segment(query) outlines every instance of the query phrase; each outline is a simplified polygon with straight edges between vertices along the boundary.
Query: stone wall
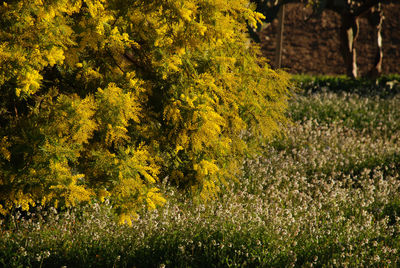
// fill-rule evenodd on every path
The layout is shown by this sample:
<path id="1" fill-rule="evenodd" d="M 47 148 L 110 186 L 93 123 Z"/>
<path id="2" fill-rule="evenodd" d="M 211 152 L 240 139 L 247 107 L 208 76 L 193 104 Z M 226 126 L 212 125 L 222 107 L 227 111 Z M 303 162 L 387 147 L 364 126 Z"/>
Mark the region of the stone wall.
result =
<path id="1" fill-rule="evenodd" d="M 324 11 L 320 18 L 310 18 L 311 10 L 300 4 L 290 4 L 286 6 L 282 63 L 282 67 L 293 73 L 322 74 L 345 74 L 345 66 L 339 50 L 339 35 L 340 19 L 338 15 L 332 11 Z M 389 4 L 384 6 L 384 13 L 385 19 L 383 23 L 382 32 L 384 50 L 383 67 L 382 69 L 384 74 L 395 73 L 400 73 L 400 4 Z M 360 76 L 365 75 L 371 67 L 375 57 L 375 48 L 373 44 L 373 29 L 368 23 L 366 18 L 360 18 L 360 33 L 356 43 L 357 55 L 357 60 Z M 276 20 L 261 32 L 262 45 L 263 51 L 268 59 L 273 61 L 275 48 L 276 38 L 277 22 Z"/>

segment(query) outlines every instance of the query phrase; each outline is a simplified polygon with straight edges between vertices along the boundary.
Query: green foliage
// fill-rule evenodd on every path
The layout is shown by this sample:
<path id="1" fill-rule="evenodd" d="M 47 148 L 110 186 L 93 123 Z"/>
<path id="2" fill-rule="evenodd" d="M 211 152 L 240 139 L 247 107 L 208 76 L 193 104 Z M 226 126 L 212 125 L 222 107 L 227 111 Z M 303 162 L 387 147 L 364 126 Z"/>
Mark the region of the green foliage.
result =
<path id="1" fill-rule="evenodd" d="M 400 75 L 396 74 L 392 74 L 390 75 L 384 75 L 376 79 L 360 78 L 355 79 L 344 76 L 323 76 L 293 75 L 292 79 L 299 89 L 300 88 L 306 92 L 317 92 L 328 91 L 332 93 L 338 93 L 342 92 L 351 93 L 355 93 L 364 97 L 378 96 L 385 98 L 389 98 L 394 96 L 400 92 Z"/>
<path id="2" fill-rule="evenodd" d="M 261 17 L 246 0 L 146 1 L 59 0 L 51 1 L 30 1 L 3 1 L 0 7 L 0 96 L 0 212 L 4 214 L 17 207 L 27 210 L 36 204 L 74 206 L 80 202 L 109 199 L 120 214 L 120 221 L 130 223 L 143 204 L 151 210 L 165 202 L 156 185 L 160 178 L 168 177 L 175 184 L 204 199 L 210 199 L 218 193 L 222 185 L 239 174 L 243 156 L 259 151 L 260 145 L 279 131 L 279 125 L 285 121 L 284 113 L 287 101 L 289 80 L 286 73 L 272 71 L 260 55 L 257 46 L 249 43 L 245 24 L 255 25 Z"/>

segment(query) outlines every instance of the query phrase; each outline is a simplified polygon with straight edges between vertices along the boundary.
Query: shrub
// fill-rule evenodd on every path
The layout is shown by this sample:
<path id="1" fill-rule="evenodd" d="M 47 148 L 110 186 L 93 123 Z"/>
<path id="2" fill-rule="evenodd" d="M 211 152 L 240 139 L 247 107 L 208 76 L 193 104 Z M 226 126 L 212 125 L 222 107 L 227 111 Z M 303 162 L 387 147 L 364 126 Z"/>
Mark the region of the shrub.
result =
<path id="1" fill-rule="evenodd" d="M 166 201 L 157 188 L 157 181 L 166 177 L 176 185 L 206 200 L 216 195 L 224 183 L 237 175 L 244 155 L 255 152 L 264 141 L 279 130 L 279 125 L 285 121 L 284 112 L 288 95 L 289 80 L 286 73 L 272 71 L 261 56 L 256 45 L 249 43 L 246 31 L 246 22 L 254 26 L 261 18 L 245 0 L 147 1 L 56 0 L 52 1 L 5 1 L 0 8 L 0 35 L 3 42 L 0 46 L 0 95 L 0 212 L 6 214 L 16 206 L 26 210 L 38 203 L 70 207 L 82 202 L 109 198 L 120 217 L 120 221 L 130 223 L 142 205 L 152 209 Z"/>

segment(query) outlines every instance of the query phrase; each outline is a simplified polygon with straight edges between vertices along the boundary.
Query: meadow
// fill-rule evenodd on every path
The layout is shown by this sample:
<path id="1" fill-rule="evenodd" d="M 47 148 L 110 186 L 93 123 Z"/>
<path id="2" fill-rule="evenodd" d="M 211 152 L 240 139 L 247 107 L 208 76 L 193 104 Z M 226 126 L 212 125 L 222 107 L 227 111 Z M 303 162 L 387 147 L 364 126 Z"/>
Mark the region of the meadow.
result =
<path id="1" fill-rule="evenodd" d="M 93 204 L 65 211 L 38 207 L 25 216 L 18 212 L 8 219 L 2 219 L 0 230 L 0 266 L 11 267 L 266 267 L 323 267 L 352 266 L 360 267 L 379 266 L 379 267 L 400 265 L 400 76 L 386 76 L 375 82 L 363 80 L 355 81 L 343 78 L 298 76 L 294 78 L 300 90 L 291 99 L 288 115 L 292 120 L 282 135 L 264 146 L 263 155 L 251 156 L 243 163 L 243 173 L 231 187 L 232 191 L 224 190 L 218 200 L 204 204 L 193 201 L 169 185 L 168 180 L 164 180 L 161 187 L 169 202 L 163 208 L 150 212 L 143 211 L 133 226 L 119 225 L 107 201 L 103 204 Z"/>

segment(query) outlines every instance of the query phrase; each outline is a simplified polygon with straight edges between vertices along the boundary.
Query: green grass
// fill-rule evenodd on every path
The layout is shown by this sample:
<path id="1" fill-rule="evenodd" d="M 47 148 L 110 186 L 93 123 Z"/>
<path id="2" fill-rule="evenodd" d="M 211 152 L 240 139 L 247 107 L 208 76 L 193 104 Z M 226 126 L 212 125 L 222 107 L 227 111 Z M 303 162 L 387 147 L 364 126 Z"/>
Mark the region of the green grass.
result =
<path id="1" fill-rule="evenodd" d="M 216 203 L 200 204 L 185 199 L 167 183 L 162 187 L 170 202 L 164 207 L 152 212 L 143 212 L 139 220 L 131 227 L 118 225 L 108 204 L 88 206 L 62 212 L 53 209 L 39 210 L 23 218 L 17 214 L 0 228 L 0 266 L 12 267 L 230 267 L 248 266 L 253 267 L 309 266 L 313 265 L 333 267 L 340 266 L 368 267 L 396 266 L 400 264 L 400 238 L 399 234 L 400 200 L 400 95 L 397 82 L 399 76 L 390 76 L 375 82 L 365 80 L 359 81 L 329 77 L 312 78 L 297 77 L 298 84 L 304 88 L 291 102 L 288 114 L 294 121 L 287 129 L 284 137 L 275 140 L 265 148 L 263 155 L 247 159 L 243 165 L 243 175 L 240 179 L 241 184 L 232 185 L 233 192 L 224 192 Z"/>
<path id="2" fill-rule="evenodd" d="M 299 87 L 305 91 L 318 92 L 329 90 L 331 92 L 344 92 L 357 93 L 366 96 L 371 96 L 390 97 L 400 92 L 400 74 L 393 74 L 382 76 L 376 79 L 372 79 L 362 78 L 354 79 L 343 76 L 325 76 L 293 75 L 293 80 L 297 85 Z"/>

